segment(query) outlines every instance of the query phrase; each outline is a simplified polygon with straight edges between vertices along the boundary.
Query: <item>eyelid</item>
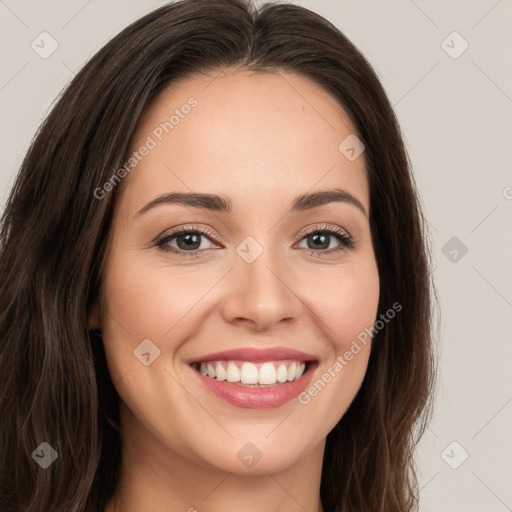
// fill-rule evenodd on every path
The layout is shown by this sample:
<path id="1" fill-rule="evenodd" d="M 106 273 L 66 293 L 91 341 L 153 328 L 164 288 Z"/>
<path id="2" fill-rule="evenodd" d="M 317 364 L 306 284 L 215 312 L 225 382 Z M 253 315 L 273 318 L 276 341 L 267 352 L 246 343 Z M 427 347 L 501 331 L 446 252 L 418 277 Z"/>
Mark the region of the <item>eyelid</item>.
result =
<path id="1" fill-rule="evenodd" d="M 174 231 L 172 227 L 170 232 L 166 234 L 160 234 L 155 238 L 154 242 L 157 242 L 169 236 L 173 236 L 182 232 L 186 232 L 197 231 L 212 238 L 217 244 L 216 235 L 215 230 L 209 226 L 204 227 L 199 225 L 189 224 L 183 226 L 177 227 Z M 327 223 L 317 223 L 317 224 L 303 228 L 297 236 L 301 238 L 306 235 L 314 233 L 317 231 L 331 230 L 337 232 L 345 234 L 348 238 L 353 238 L 349 231 L 336 225 L 332 225 Z"/>
<path id="2" fill-rule="evenodd" d="M 316 232 L 323 231 L 333 231 L 339 234 L 345 234 L 348 238 L 352 238 L 351 234 L 345 229 L 333 224 L 323 223 L 318 223 L 314 225 L 304 228 L 300 231 L 298 236 L 302 238 L 303 236 L 312 234 Z"/>
<path id="3" fill-rule="evenodd" d="M 170 237 L 173 237 L 182 233 L 197 232 L 212 239 L 216 243 L 220 244 L 220 242 L 217 242 L 215 230 L 207 225 L 206 227 L 192 224 L 187 224 L 175 228 L 171 228 L 165 231 L 157 236 L 152 243 L 152 245 L 156 244 Z"/>

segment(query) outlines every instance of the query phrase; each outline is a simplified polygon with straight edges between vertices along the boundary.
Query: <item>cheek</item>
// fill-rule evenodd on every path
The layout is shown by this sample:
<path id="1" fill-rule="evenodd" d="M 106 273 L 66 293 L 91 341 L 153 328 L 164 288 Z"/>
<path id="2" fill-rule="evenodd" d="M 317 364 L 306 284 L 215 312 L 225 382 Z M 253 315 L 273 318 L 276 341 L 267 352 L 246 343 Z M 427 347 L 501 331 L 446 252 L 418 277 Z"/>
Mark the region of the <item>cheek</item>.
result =
<path id="1" fill-rule="evenodd" d="M 378 307 L 380 288 L 377 266 L 374 261 L 370 261 L 368 265 L 361 265 L 339 269 L 339 274 L 333 273 L 322 279 L 319 275 L 314 276 L 315 286 L 311 285 L 308 294 L 314 306 L 319 325 L 324 328 L 323 333 L 338 353 L 345 351 L 358 336 L 373 325 L 376 319 Z"/>
<path id="2" fill-rule="evenodd" d="M 377 266 L 373 262 L 366 266 L 361 266 L 357 269 L 345 269 L 340 274 L 338 279 L 325 280 L 323 291 L 317 290 L 314 299 L 316 304 L 315 313 L 318 320 L 317 324 L 323 331 L 324 338 L 328 344 L 327 357 L 321 361 L 316 375 L 304 392 L 299 395 L 299 402 L 304 405 L 312 417 L 323 418 L 318 430 L 325 436 L 335 426 L 348 409 L 360 388 L 366 373 L 371 347 L 371 331 L 376 319 L 378 307 L 380 286 Z"/>
<path id="3" fill-rule="evenodd" d="M 152 413 L 169 409 L 169 404 L 183 402 L 182 387 L 173 384 L 173 378 L 165 371 L 172 367 L 170 360 L 178 347 L 183 341 L 183 329 L 187 332 L 194 320 L 192 308 L 212 285 L 207 282 L 202 284 L 196 275 L 195 281 L 186 277 L 191 274 L 149 264 L 141 264 L 140 257 L 124 248 L 118 252 L 113 250 L 104 268 L 102 315 L 102 326 L 104 345 L 109 371 L 115 386 L 122 400 L 134 414 L 150 428 L 153 423 L 159 423 Z M 185 401 L 181 406 L 185 414 L 192 414 L 191 405 Z M 150 353 L 146 366 L 142 354 Z"/>
<path id="4" fill-rule="evenodd" d="M 208 271 L 194 270 L 192 266 L 173 267 L 162 263 L 145 262 L 138 252 L 123 247 L 112 249 L 104 269 L 103 277 L 102 326 L 104 345 L 110 372 L 114 381 L 118 380 L 121 386 L 125 386 L 124 376 L 130 374 L 129 380 L 138 379 L 141 386 L 152 386 L 150 375 L 169 366 L 172 359 L 182 343 L 197 330 L 201 323 L 197 316 L 198 305 L 219 278 Z M 156 348 L 149 344 L 157 356 L 146 368 L 136 357 L 138 351 L 145 354 L 147 343 L 140 344 L 149 339 Z"/>
<path id="5" fill-rule="evenodd" d="M 124 334 L 130 333 L 129 338 L 134 341 L 148 338 L 158 340 L 171 338 L 170 332 L 177 323 L 181 321 L 198 301 L 208 288 L 208 283 L 200 282 L 190 274 L 191 279 L 186 279 L 189 273 L 172 270 L 169 268 L 138 264 L 135 259 L 125 258 L 123 262 L 119 257 L 119 263 L 110 267 L 106 273 L 104 300 L 104 305 L 111 317 L 106 319 L 115 331 L 124 330 Z M 115 322 L 110 321 L 115 318 Z"/>
<path id="6" fill-rule="evenodd" d="M 171 293 L 172 283 L 166 283 L 158 272 L 148 266 L 141 266 L 129 251 L 112 248 L 103 271 L 102 329 L 105 351 L 110 372 L 114 382 L 119 381 L 121 386 L 125 385 L 125 376 L 130 374 L 129 380 L 136 379 L 143 383 L 145 370 L 153 370 L 161 365 L 164 358 L 159 356 L 166 354 L 172 347 L 172 335 L 164 336 L 185 312 L 181 288 L 177 293 Z M 150 349 L 151 365 L 147 367 L 136 358 L 136 352 L 141 345 Z M 153 345 L 140 344 L 149 339 Z M 156 279 L 155 275 L 159 275 L 161 279 Z M 144 350 L 140 354 L 148 352 Z"/>

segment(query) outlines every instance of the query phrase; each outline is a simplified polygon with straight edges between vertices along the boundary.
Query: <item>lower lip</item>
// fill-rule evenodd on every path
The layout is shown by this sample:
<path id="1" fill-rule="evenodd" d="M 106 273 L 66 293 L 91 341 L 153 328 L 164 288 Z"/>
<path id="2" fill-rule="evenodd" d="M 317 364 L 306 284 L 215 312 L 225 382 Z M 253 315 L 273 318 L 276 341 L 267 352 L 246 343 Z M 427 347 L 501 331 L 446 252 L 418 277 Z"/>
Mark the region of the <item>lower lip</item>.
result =
<path id="1" fill-rule="evenodd" d="M 205 376 L 195 369 L 191 367 L 192 370 L 206 387 L 221 399 L 237 407 L 254 409 L 271 408 L 278 407 L 297 397 L 307 386 L 311 380 L 313 372 L 317 365 L 317 361 L 313 363 L 309 363 L 310 368 L 298 379 L 274 386 L 263 388 L 252 388 L 240 386 L 226 381 L 221 381 Z"/>

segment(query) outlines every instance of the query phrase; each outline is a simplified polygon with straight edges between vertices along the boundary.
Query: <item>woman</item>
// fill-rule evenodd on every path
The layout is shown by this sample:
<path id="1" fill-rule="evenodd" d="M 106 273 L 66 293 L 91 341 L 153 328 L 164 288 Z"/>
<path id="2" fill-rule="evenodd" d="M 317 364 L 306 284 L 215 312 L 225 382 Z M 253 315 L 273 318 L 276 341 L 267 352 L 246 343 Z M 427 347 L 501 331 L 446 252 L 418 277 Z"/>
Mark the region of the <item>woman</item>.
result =
<path id="1" fill-rule="evenodd" d="M 412 453 L 429 419 L 434 378 L 431 321 L 431 288 L 425 223 L 398 123 L 378 78 L 361 53 L 331 23 L 303 7 L 272 3 L 256 9 L 244 0 L 183 0 L 157 9 L 126 28 L 99 51 L 75 77 L 41 127 L 26 156 L 4 211 L 1 230 L 0 405 L 6 423 L 1 427 L 0 505 L 9 511 L 249 510 L 416 511 L 418 492 Z"/>

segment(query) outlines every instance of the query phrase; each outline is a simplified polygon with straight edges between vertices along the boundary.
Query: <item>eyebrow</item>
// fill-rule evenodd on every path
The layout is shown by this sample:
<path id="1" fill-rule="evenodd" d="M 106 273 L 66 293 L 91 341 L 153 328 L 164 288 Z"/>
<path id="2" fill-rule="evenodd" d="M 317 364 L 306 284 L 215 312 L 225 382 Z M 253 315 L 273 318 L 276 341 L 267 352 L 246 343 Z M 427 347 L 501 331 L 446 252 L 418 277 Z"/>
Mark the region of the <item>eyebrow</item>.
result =
<path id="1" fill-rule="evenodd" d="M 179 204 L 196 208 L 224 213 L 232 213 L 232 206 L 229 197 L 211 194 L 201 193 L 182 193 L 172 192 L 158 196 L 143 207 L 137 212 L 136 217 L 159 205 L 164 204 Z M 307 211 L 334 202 L 348 203 L 356 207 L 368 217 L 366 210 L 362 203 L 353 195 L 344 189 L 335 188 L 331 190 L 319 191 L 298 196 L 293 201 L 290 210 L 294 212 Z"/>

